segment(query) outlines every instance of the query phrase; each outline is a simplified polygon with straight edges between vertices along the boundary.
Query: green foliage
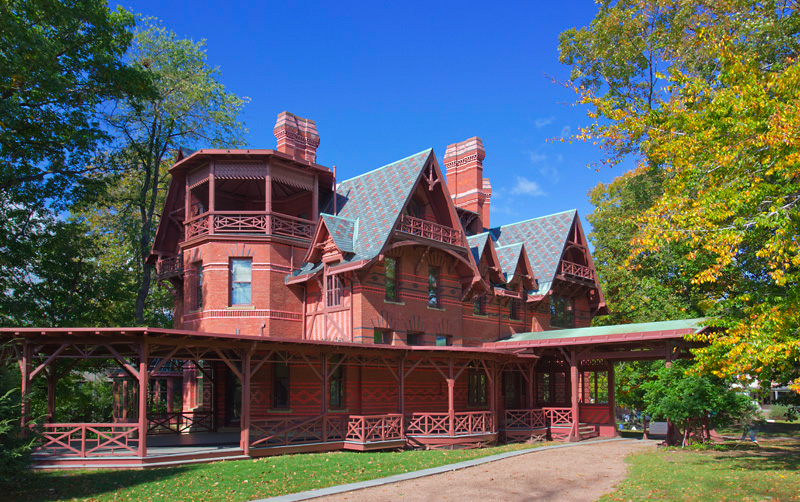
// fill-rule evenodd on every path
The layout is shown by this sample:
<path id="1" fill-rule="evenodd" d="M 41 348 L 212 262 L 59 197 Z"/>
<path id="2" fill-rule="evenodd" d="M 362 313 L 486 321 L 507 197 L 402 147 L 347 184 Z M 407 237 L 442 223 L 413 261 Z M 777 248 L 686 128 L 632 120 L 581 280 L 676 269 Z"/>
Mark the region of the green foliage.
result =
<path id="1" fill-rule="evenodd" d="M 21 413 L 19 383 L 19 375 L 11 365 L 11 361 L 0 361 L 0 488 L 11 484 L 25 469 L 28 465 L 30 455 L 32 438 L 25 439 L 20 436 L 20 421 Z"/>
<path id="2" fill-rule="evenodd" d="M 732 387 L 729 382 L 713 376 L 701 376 L 689 371 L 691 365 L 684 361 L 677 361 L 656 370 L 655 378 L 643 384 L 645 411 L 655 420 L 664 419 L 670 421 L 681 429 L 684 440 L 692 435 L 702 443 L 706 431 L 742 418 L 755 411 L 752 401 L 747 395 Z"/>
<path id="3" fill-rule="evenodd" d="M 107 377 L 110 370 L 114 368 L 113 362 L 87 360 L 77 364 L 75 368 L 59 379 L 56 385 L 56 400 L 55 414 L 51 421 L 58 423 L 78 423 L 82 422 L 107 423 L 112 422 L 113 406 L 112 386 Z M 30 394 L 31 416 L 36 417 L 43 417 L 47 415 L 47 384 L 45 376 L 34 378 Z M 56 370 L 61 365 L 57 361 Z"/>
<path id="4" fill-rule="evenodd" d="M 633 232 L 619 232 L 627 259 L 609 279 L 615 299 L 624 309 L 626 295 L 641 290 L 648 298 L 664 289 L 676 291 L 678 302 L 665 295 L 652 305 L 710 314 L 721 329 L 692 338 L 711 345 L 697 350 L 698 370 L 728 378 L 772 380 L 800 389 L 800 253 L 797 245 L 800 228 L 800 135 L 800 98 L 795 90 L 800 86 L 800 12 L 794 4 L 737 0 L 727 2 L 618 0 L 599 2 L 597 15 L 588 27 L 563 33 L 560 40 L 561 60 L 572 67 L 573 87 L 581 104 L 587 105 L 590 122 L 575 138 L 597 143 L 606 151 L 602 162 L 613 166 L 632 153 L 640 165 L 633 177 L 657 174 L 650 198 L 637 206 L 641 214 L 631 218 Z M 603 211 L 613 212 L 614 194 L 610 197 L 600 188 L 596 198 Z M 619 182 L 630 207 L 637 207 L 636 191 L 623 188 L 633 180 Z"/>
<path id="5" fill-rule="evenodd" d="M 791 412 L 793 411 L 789 406 L 777 404 L 774 404 L 770 410 L 769 415 L 769 419 L 776 420 L 792 420 L 797 417 Z"/>

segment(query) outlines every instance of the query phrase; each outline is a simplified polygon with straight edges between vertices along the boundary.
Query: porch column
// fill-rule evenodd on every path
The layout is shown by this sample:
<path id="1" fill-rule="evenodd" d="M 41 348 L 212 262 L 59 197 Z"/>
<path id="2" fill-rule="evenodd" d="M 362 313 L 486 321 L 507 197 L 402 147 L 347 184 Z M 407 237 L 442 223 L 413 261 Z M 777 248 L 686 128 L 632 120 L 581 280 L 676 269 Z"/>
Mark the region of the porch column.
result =
<path id="1" fill-rule="evenodd" d="M 208 188 L 209 192 L 209 234 L 214 234 L 215 206 L 215 194 L 216 190 L 215 177 L 215 162 L 211 162 L 209 168 L 209 184 Z"/>
<path id="2" fill-rule="evenodd" d="M 55 409 L 56 405 L 55 396 L 57 377 L 55 370 L 55 361 L 53 361 L 46 374 L 47 390 L 47 405 L 48 423 L 56 423 L 55 416 Z"/>
<path id="3" fill-rule="evenodd" d="M 271 235 L 272 231 L 271 219 L 272 209 L 272 186 L 271 169 L 268 161 L 266 165 L 265 186 L 265 208 L 267 216 L 266 226 L 267 230 L 266 233 Z"/>
<path id="4" fill-rule="evenodd" d="M 492 431 L 494 433 L 497 429 L 497 405 L 496 401 L 497 391 L 497 374 L 495 361 L 491 361 L 489 368 L 488 382 L 489 384 L 489 394 L 488 396 L 490 404 L 491 423 Z"/>
<path id="5" fill-rule="evenodd" d="M 328 389 L 329 385 L 328 366 L 328 361 L 327 354 L 323 353 L 321 360 L 321 374 L 322 378 L 321 387 L 321 414 L 323 415 L 327 414 L 328 410 Z"/>
<path id="6" fill-rule="evenodd" d="M 29 415 L 30 406 L 29 401 L 29 397 L 31 378 L 30 378 L 32 359 L 32 347 L 27 341 L 23 341 L 23 348 L 20 362 L 21 380 L 21 417 L 20 422 L 22 429 L 21 434 L 23 438 L 28 436 L 28 430 L 27 426 Z"/>
<path id="7" fill-rule="evenodd" d="M 405 357 L 400 357 L 398 364 L 398 412 L 402 415 L 404 414 L 405 402 L 404 403 L 405 385 Z"/>
<path id="8" fill-rule="evenodd" d="M 146 440 L 148 423 L 147 418 L 148 371 L 148 343 L 146 338 L 140 343 L 139 366 L 138 374 L 139 386 L 138 423 L 139 433 L 138 456 L 143 458 L 147 456 Z"/>
<path id="9" fill-rule="evenodd" d="M 451 357 L 448 366 L 448 378 L 446 379 L 448 387 L 448 404 L 449 426 L 449 434 L 451 437 L 455 435 L 454 433 L 455 429 L 454 424 L 455 420 L 454 397 L 454 390 L 455 380 L 453 377 L 453 361 Z"/>
<path id="10" fill-rule="evenodd" d="M 185 176 L 185 205 L 184 228 L 184 239 L 188 239 L 190 230 L 189 229 L 188 220 L 192 217 L 190 212 L 191 210 L 191 193 L 188 172 Z"/>
<path id="11" fill-rule="evenodd" d="M 249 456 L 250 448 L 250 391 L 251 369 L 251 360 L 252 350 L 246 350 L 242 352 L 242 363 L 241 367 L 242 381 L 242 404 L 240 424 L 241 426 L 240 447 L 243 451 L 244 455 Z"/>
<path id="12" fill-rule="evenodd" d="M 619 435 L 616 422 L 615 407 L 615 369 L 613 361 L 608 361 L 608 397 L 610 417 L 610 422 L 614 431 L 614 437 Z"/>
<path id="13" fill-rule="evenodd" d="M 579 433 L 579 381 L 578 360 L 576 352 L 574 349 L 570 351 L 571 356 L 569 361 L 570 365 L 571 393 L 572 426 L 568 441 L 573 442 L 581 440 Z"/>
<path id="14" fill-rule="evenodd" d="M 534 393 L 535 391 L 535 380 L 536 374 L 535 369 L 535 365 L 531 364 L 528 369 L 529 373 L 528 384 L 528 400 L 527 398 L 528 409 L 532 409 L 536 406 L 536 401 Z"/>

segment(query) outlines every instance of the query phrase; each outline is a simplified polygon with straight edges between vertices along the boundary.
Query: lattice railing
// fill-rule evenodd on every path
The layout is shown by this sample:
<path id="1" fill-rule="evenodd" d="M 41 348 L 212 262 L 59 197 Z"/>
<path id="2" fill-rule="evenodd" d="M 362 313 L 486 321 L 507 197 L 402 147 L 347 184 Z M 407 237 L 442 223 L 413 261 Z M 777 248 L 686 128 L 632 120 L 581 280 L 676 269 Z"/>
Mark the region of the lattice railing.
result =
<path id="1" fill-rule="evenodd" d="M 442 435 L 447 436 L 450 432 L 450 422 L 448 413 L 413 413 L 407 421 L 406 432 L 407 435 L 420 435 L 429 436 Z"/>
<path id="2" fill-rule="evenodd" d="M 62 456 L 76 456 L 80 457 L 101 456 L 138 455 L 139 435 L 138 424 L 80 423 L 62 423 L 58 424 L 41 424 L 40 444 L 33 453 L 40 454 L 46 454 Z"/>
<path id="3" fill-rule="evenodd" d="M 272 234 L 311 239 L 313 236 L 315 226 L 311 221 L 284 215 L 273 214 L 272 213 L 271 232 Z"/>
<path id="4" fill-rule="evenodd" d="M 270 418 L 265 420 L 252 421 L 250 425 L 251 447 L 260 447 L 283 446 L 302 444 L 331 442 L 344 440 L 348 419 L 347 415 L 320 415 L 311 417 Z"/>
<path id="5" fill-rule="evenodd" d="M 403 215 L 396 230 L 417 236 L 445 243 L 459 246 L 463 244 L 461 231 L 433 222 L 407 215 Z"/>
<path id="6" fill-rule="evenodd" d="M 209 223 L 210 219 L 208 213 L 205 213 L 194 217 L 186 221 L 184 226 L 185 230 L 185 239 L 189 239 L 196 236 L 209 233 Z"/>
<path id="7" fill-rule="evenodd" d="M 198 432 L 214 432 L 214 419 L 213 412 L 209 411 L 202 412 L 184 412 L 164 413 L 148 416 L 148 434 L 179 433 L 187 431 Z"/>
<path id="8" fill-rule="evenodd" d="M 510 430 L 517 429 L 526 430 L 546 428 L 546 412 L 543 410 L 531 410 L 521 409 L 519 410 L 506 410 L 504 418 L 504 430 Z"/>
<path id="9" fill-rule="evenodd" d="M 385 415 L 372 415 L 368 416 L 356 415 L 351 415 L 349 418 L 346 440 L 364 443 L 381 441 L 398 440 L 403 439 L 403 417 L 399 414 L 387 414 Z"/>
<path id="10" fill-rule="evenodd" d="M 555 426 L 560 427 L 571 426 L 573 421 L 572 416 L 572 408 L 549 408 L 541 408 L 544 411 L 548 426 L 552 427 Z"/>
<path id="11" fill-rule="evenodd" d="M 184 266 L 183 253 L 179 253 L 178 255 L 160 259 L 157 263 L 157 277 L 159 279 L 173 276 L 183 274 Z"/>
<path id="12" fill-rule="evenodd" d="M 574 276 L 590 280 L 594 280 L 594 271 L 590 267 L 566 261 L 561 261 L 561 274 Z"/>
<path id="13" fill-rule="evenodd" d="M 457 435 L 464 435 L 489 433 L 493 432 L 493 417 L 492 413 L 488 411 L 482 412 L 467 412 L 455 413 L 454 420 L 454 433 Z"/>
<path id="14" fill-rule="evenodd" d="M 268 218 L 266 214 L 244 214 L 236 213 L 232 214 L 219 212 L 215 212 L 213 223 L 214 233 L 253 233 L 266 234 L 268 227 Z"/>

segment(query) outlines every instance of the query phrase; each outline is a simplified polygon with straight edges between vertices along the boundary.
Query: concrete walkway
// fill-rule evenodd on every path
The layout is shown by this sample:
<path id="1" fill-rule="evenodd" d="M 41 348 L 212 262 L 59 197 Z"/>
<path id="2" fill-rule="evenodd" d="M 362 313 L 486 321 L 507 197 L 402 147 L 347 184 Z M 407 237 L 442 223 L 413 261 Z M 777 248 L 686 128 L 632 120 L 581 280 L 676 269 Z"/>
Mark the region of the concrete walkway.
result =
<path id="1" fill-rule="evenodd" d="M 372 480 L 287 495 L 253 502 L 284 502 L 314 499 L 318 501 L 374 501 L 397 500 L 409 501 L 470 500 L 522 501 L 535 500 L 581 501 L 594 500 L 611 489 L 625 477 L 627 471 L 624 459 L 629 453 L 653 447 L 658 442 L 624 439 L 606 439 L 564 444 L 506 453 L 439 467 Z"/>

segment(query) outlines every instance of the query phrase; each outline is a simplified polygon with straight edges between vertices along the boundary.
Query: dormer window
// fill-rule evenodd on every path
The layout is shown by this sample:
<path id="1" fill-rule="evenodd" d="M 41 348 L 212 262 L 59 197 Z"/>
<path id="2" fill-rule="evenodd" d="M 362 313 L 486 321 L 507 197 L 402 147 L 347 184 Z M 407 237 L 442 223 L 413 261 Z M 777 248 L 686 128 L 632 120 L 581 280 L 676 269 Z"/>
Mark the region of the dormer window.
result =
<path id="1" fill-rule="evenodd" d="M 326 306 L 331 307 L 340 306 L 342 302 L 343 282 L 339 275 L 331 275 L 327 277 L 327 295 Z"/>
<path id="2" fill-rule="evenodd" d="M 550 297 L 550 326 L 555 327 L 570 328 L 574 327 L 573 307 L 572 300 L 568 298 L 554 295 Z"/>

